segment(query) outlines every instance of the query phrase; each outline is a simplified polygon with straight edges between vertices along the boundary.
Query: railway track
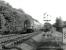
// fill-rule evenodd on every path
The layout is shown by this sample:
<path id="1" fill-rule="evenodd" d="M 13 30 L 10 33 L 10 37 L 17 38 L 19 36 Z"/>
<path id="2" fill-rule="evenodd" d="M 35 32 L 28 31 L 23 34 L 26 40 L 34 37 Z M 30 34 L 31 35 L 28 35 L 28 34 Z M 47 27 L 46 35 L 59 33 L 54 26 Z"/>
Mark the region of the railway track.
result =
<path id="1" fill-rule="evenodd" d="M 2 47 L 3 46 L 8 47 L 9 45 L 9 47 L 13 46 L 11 47 L 15 46 L 21 42 L 21 43 L 25 41 L 34 36 L 35 36 L 41 32 L 32 32 L 34 33 L 26 34 L 27 35 L 22 34 L 16 35 L 12 35 L 8 36 L 0 37 L 0 46 Z"/>
<path id="2" fill-rule="evenodd" d="M 2 38 L 1 36 L 2 39 L 0 39 L 1 40 L 4 40 L 4 41 L 0 41 L 0 45 L 2 49 L 2 46 L 9 47 L 10 48 L 18 45 L 24 42 L 25 41 L 26 41 L 32 37 L 37 35 L 41 33 L 42 32 L 32 32 L 34 33 L 26 34 L 22 34 L 16 35 L 18 34 L 10 36 L 5 36 Z M 5 41 L 4 39 L 6 39 Z M 44 41 L 46 41 L 45 39 Z M 55 41 L 54 39 L 53 41 Z"/>
<path id="3" fill-rule="evenodd" d="M 19 37 L 23 36 L 25 35 L 20 35 L 14 34 L 16 35 L 12 35 L 0 37 L 0 44 L 3 42 L 13 39 L 15 39 Z"/>

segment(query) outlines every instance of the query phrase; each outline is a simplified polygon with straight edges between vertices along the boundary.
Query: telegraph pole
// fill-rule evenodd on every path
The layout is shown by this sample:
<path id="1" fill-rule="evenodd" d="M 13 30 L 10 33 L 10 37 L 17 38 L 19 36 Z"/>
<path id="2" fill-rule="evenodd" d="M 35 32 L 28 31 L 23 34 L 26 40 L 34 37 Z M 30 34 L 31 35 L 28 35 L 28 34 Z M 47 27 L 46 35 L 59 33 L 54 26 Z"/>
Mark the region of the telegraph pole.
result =
<path id="1" fill-rule="evenodd" d="M 51 16 L 45 13 L 44 14 L 43 20 L 44 18 L 43 22 L 44 20 L 44 31 L 46 32 L 51 30 L 52 28 L 51 23 L 50 25 L 51 17 Z M 50 18 L 49 19 L 49 17 L 50 17 Z"/>

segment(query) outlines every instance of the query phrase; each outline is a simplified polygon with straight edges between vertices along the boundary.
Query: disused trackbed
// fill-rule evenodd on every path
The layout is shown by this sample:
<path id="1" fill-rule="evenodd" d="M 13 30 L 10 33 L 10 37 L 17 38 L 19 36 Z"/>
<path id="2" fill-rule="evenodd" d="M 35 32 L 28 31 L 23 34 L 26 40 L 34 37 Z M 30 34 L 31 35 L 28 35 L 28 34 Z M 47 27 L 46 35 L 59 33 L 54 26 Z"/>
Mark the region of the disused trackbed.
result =
<path id="1" fill-rule="evenodd" d="M 0 43 L 0 45 L 8 46 L 12 44 L 14 44 L 14 45 L 18 42 L 20 41 L 23 42 L 34 36 L 37 36 L 35 35 L 42 33 L 40 32 L 35 32 L 28 34 L 24 36 L 23 36 L 20 34 L 17 38 L 9 40 L 4 41 Z M 16 35 L 15 34 L 15 36 L 16 36 Z M 8 37 L 9 37 L 9 36 L 8 35 Z"/>

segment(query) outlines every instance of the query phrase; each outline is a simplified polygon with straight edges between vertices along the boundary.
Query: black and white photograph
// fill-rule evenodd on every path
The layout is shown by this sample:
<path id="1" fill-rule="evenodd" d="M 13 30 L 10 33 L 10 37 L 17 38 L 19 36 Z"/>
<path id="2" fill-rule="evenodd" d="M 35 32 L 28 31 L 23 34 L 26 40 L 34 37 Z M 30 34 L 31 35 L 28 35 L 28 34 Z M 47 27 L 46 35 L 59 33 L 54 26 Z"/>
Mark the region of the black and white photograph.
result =
<path id="1" fill-rule="evenodd" d="M 66 50 L 66 0 L 0 0 L 0 50 Z"/>

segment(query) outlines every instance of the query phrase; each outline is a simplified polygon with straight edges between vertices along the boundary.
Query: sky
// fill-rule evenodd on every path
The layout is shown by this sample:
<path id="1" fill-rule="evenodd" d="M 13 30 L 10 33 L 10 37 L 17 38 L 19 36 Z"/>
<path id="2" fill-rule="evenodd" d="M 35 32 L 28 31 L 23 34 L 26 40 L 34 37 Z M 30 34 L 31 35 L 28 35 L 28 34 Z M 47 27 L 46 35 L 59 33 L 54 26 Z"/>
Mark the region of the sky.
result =
<path id="1" fill-rule="evenodd" d="M 15 8 L 20 8 L 25 11 L 25 13 L 29 14 L 30 15 L 35 19 L 36 19 L 41 23 L 43 24 L 45 22 L 43 20 L 47 19 L 42 17 L 45 17 L 47 15 L 44 15 L 44 13 L 48 14 L 49 17 L 47 18 L 51 20 L 50 22 L 52 25 L 55 21 L 56 17 L 57 17 L 61 16 L 62 20 L 64 20 L 65 22 L 66 18 L 66 0 L 3 0 L 7 2 Z"/>

